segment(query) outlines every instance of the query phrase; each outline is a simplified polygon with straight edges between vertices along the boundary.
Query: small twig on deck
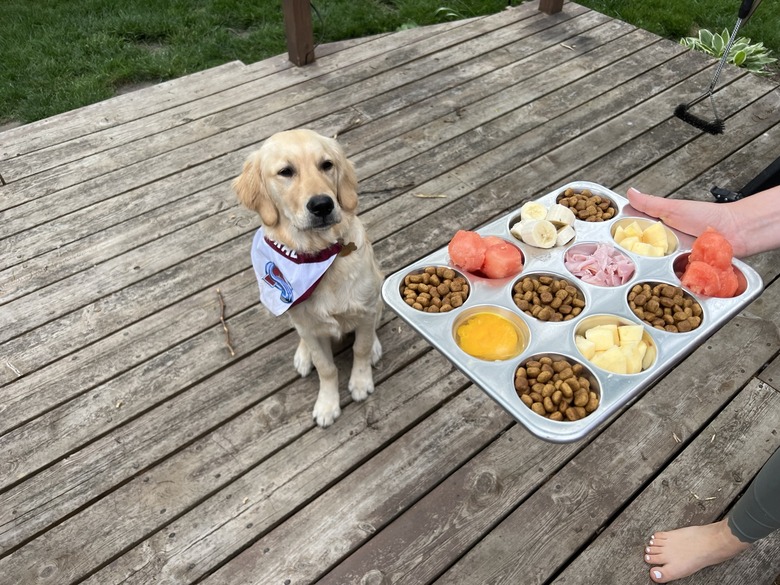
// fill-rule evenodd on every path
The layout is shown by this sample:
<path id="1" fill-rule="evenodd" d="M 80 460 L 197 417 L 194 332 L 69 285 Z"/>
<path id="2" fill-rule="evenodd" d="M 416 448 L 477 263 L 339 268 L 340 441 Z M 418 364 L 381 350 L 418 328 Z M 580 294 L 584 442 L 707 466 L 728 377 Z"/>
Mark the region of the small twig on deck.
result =
<path id="1" fill-rule="evenodd" d="M 418 193 L 414 193 L 413 196 L 417 198 L 446 198 L 447 196 L 448 195 L 442 194 L 432 194 Z"/>
<path id="2" fill-rule="evenodd" d="M 334 133 L 332 137 L 333 139 L 337 139 L 340 135 L 344 133 L 361 125 L 362 119 L 358 116 L 354 117 L 347 122 L 346 125 L 341 128 Z"/>
<path id="3" fill-rule="evenodd" d="M 715 439 L 716 434 L 713 434 L 711 438 L 710 443 L 713 443 Z"/>
<path id="4" fill-rule="evenodd" d="M 231 356 L 235 356 L 235 352 L 231 344 L 230 335 L 224 316 L 225 309 L 225 305 L 220 289 L 216 289 L 216 291 L 220 305 L 220 319 L 225 335 L 226 343 L 227 347 L 230 352 Z"/>
<path id="5" fill-rule="evenodd" d="M 696 493 L 689 489 L 689 492 L 696 500 L 701 501 L 711 501 L 717 498 L 715 497 L 717 496 L 712 496 L 703 498 L 699 497 Z"/>
<path id="6" fill-rule="evenodd" d="M 679 444 L 681 443 L 681 439 L 673 432 L 673 438 L 675 442 Z"/>
<path id="7" fill-rule="evenodd" d="M 574 46 L 568 45 L 564 43 L 560 43 L 563 47 L 568 49 L 571 50 L 575 50 L 576 47 Z"/>

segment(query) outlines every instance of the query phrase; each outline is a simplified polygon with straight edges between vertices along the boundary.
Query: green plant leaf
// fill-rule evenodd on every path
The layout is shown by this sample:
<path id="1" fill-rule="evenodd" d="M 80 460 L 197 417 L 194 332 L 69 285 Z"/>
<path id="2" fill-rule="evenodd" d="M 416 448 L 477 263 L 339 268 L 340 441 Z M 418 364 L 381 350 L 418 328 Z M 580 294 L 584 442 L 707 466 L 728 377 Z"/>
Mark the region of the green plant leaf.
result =
<path id="1" fill-rule="evenodd" d="M 716 55 L 720 56 L 723 52 L 725 44 L 724 45 L 723 39 L 718 34 L 714 35 L 713 34 L 711 47 Z"/>
<path id="2" fill-rule="evenodd" d="M 771 51 L 765 48 L 761 42 L 753 44 L 748 37 L 740 37 L 735 39 L 729 51 L 728 61 L 751 72 L 762 74 L 769 73 L 763 70 L 765 65 L 773 63 L 778 59 L 769 56 Z M 714 34 L 705 29 L 699 29 L 697 37 L 686 37 L 680 40 L 680 44 L 716 57 L 721 57 L 730 38 L 728 30 L 724 29 L 722 33 Z"/>

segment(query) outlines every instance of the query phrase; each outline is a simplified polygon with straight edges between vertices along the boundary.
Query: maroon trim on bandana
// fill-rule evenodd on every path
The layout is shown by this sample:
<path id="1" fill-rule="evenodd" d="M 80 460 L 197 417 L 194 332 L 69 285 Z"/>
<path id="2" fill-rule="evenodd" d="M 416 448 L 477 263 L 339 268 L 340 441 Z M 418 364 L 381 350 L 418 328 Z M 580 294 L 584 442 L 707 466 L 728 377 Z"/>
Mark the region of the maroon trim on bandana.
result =
<path id="1" fill-rule="evenodd" d="M 290 250 L 281 244 L 270 239 L 264 235 L 264 240 L 278 253 L 284 256 L 293 263 L 300 264 L 322 262 L 339 253 L 342 248 L 342 244 L 337 242 L 325 249 L 315 253 L 300 253 Z M 303 300 L 311 293 L 307 291 L 306 295 L 297 301 Z M 319 281 L 319 279 L 310 290 L 311 292 Z"/>
<path id="2" fill-rule="evenodd" d="M 325 275 L 324 272 L 301 296 L 297 298 L 291 303 L 290 307 L 296 306 L 298 304 L 308 299 L 313 293 Z"/>

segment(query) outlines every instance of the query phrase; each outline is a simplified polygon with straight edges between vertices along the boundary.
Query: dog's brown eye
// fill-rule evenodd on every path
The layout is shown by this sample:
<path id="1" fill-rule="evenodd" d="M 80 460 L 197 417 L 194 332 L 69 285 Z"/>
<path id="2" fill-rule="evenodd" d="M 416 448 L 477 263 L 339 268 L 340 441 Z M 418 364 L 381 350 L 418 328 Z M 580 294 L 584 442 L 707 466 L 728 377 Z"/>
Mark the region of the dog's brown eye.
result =
<path id="1" fill-rule="evenodd" d="M 278 175 L 283 176 L 281 177 L 289 178 L 293 177 L 294 173 L 294 170 L 291 166 L 287 166 L 282 168 L 282 169 L 278 171 Z"/>
<path id="2" fill-rule="evenodd" d="M 331 170 L 334 166 L 334 163 L 330 160 L 324 160 L 321 165 L 321 169 L 326 172 Z"/>

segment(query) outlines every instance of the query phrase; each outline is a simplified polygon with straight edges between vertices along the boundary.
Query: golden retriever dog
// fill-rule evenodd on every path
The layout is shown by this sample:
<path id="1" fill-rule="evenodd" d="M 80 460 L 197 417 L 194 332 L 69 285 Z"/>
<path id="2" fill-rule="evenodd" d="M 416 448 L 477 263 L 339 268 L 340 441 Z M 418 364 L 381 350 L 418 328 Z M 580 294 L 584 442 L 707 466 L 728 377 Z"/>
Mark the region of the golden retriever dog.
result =
<path id="1" fill-rule="evenodd" d="M 320 427 L 328 427 L 341 414 L 337 373 L 330 342 L 354 330 L 353 363 L 348 387 L 354 400 L 361 401 L 374 391 L 372 367 L 380 359 L 382 348 L 375 332 L 382 309 L 381 292 L 382 277 L 365 230 L 356 213 L 358 204 L 357 179 L 354 168 L 337 141 L 304 128 L 276 133 L 246 159 L 241 175 L 232 182 L 240 203 L 259 214 L 262 226 L 253 243 L 252 258 L 261 293 L 261 302 L 275 314 L 288 313 L 301 339 L 294 357 L 294 367 L 303 376 L 309 375 L 313 365 L 319 375 L 319 390 L 312 416 Z"/>

